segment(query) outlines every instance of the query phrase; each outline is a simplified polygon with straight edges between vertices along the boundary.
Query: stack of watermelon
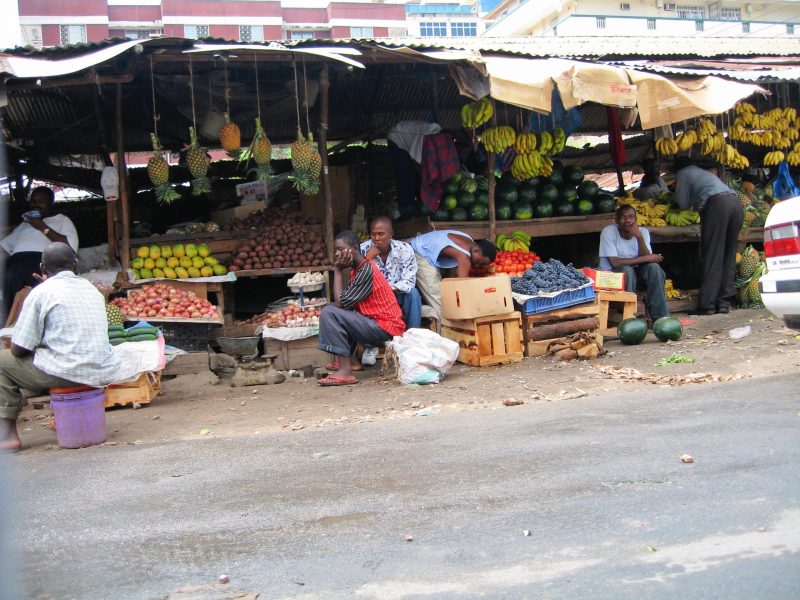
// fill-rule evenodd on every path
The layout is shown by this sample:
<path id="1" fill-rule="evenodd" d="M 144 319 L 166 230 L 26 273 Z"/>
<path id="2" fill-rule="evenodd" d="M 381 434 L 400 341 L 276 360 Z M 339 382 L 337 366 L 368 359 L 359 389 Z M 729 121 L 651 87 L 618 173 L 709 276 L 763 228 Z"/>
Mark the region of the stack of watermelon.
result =
<path id="1" fill-rule="evenodd" d="M 488 180 L 484 177 L 459 171 L 448 180 L 445 184 L 439 207 L 432 219 L 436 221 L 483 221 L 488 219 Z"/>

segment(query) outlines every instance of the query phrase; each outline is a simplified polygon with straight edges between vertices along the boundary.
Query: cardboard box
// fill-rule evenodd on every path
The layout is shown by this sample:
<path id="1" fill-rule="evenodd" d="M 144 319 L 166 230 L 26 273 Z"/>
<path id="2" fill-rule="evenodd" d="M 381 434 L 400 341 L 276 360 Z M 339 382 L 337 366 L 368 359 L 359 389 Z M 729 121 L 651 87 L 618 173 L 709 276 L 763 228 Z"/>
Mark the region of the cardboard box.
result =
<path id="1" fill-rule="evenodd" d="M 262 210 L 266 208 L 265 202 L 254 202 L 226 209 L 211 212 L 212 220 L 224 228 L 235 219 L 242 219 L 247 217 L 252 213 L 258 210 Z"/>
<path id="2" fill-rule="evenodd" d="M 625 291 L 625 274 L 608 271 L 604 271 L 587 268 L 583 268 L 582 271 L 588 278 L 592 280 L 594 289 L 598 289 L 616 291 Z"/>
<path id="3" fill-rule="evenodd" d="M 458 320 L 473 319 L 480 317 L 507 314 L 515 310 L 511 293 L 510 278 L 508 274 L 498 274 L 489 277 L 467 278 L 447 278 L 441 282 L 442 313 L 443 318 Z"/>

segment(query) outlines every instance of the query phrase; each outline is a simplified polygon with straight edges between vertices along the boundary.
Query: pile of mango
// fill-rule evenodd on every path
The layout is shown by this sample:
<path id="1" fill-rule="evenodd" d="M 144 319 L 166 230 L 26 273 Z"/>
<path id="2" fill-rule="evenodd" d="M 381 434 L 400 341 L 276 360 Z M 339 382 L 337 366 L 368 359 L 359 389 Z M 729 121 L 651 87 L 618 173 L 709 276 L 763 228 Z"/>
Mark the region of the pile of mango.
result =
<path id="1" fill-rule="evenodd" d="M 130 263 L 136 279 L 149 279 L 156 278 L 179 279 L 221 276 L 227 273 L 228 269 L 215 258 L 206 244 L 180 244 L 159 246 L 154 244 L 149 246 L 142 246 L 137 249 L 135 259 Z"/>

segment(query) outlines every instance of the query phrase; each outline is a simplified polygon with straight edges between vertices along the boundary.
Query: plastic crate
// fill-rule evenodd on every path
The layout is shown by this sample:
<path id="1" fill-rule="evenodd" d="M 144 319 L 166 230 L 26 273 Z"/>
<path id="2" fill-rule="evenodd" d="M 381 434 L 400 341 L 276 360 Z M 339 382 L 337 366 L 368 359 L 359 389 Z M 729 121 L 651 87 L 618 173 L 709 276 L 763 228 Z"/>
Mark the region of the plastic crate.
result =
<path id="1" fill-rule="evenodd" d="M 590 285 L 585 287 L 574 290 L 566 290 L 552 297 L 538 297 L 530 298 L 520 305 L 520 310 L 525 314 L 537 314 L 571 306 L 594 300 L 595 294 L 594 288 Z"/>
<path id="2" fill-rule="evenodd" d="M 188 352 L 206 351 L 209 340 L 209 325 L 205 323 L 188 323 L 164 322 L 156 324 L 162 331 L 166 344 Z"/>

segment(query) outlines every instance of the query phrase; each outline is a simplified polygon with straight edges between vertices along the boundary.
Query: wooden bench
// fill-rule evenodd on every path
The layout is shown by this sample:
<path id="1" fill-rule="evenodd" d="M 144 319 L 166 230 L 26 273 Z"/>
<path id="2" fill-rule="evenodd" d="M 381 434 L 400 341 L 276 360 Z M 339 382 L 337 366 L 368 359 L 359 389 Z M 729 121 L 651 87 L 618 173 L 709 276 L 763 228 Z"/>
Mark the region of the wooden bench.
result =
<path id="1" fill-rule="evenodd" d="M 599 328 L 598 333 L 603 336 L 609 336 L 616 337 L 617 333 L 616 329 L 618 324 L 625 319 L 636 317 L 638 304 L 636 293 L 632 292 L 611 291 L 597 290 L 596 293 L 599 305 Z"/>

